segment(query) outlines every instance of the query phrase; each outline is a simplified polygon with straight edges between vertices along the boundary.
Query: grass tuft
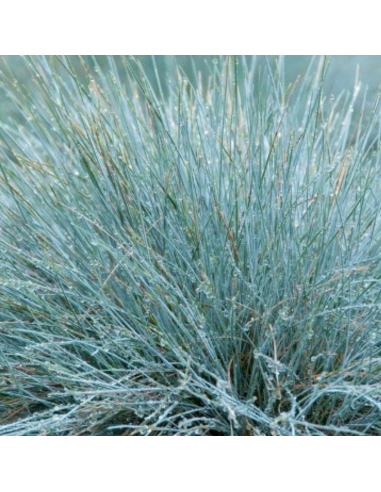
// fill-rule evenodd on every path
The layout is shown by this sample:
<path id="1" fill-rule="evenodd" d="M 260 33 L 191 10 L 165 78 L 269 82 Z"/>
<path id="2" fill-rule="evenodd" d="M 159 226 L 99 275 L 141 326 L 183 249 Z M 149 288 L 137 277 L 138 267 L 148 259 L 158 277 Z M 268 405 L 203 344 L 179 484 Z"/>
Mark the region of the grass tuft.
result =
<path id="1" fill-rule="evenodd" d="M 368 119 L 353 113 L 358 88 L 334 101 L 325 95 L 324 83 L 329 61 L 324 58 L 292 86 L 284 88 L 281 68 L 273 68 L 270 61 L 257 68 L 245 57 L 220 58 L 193 85 L 177 67 L 164 94 L 158 77 L 155 90 L 136 59 L 107 57 L 100 69 L 97 59 L 32 56 L 22 60 L 34 88 L 19 81 L 5 64 L 1 84 L 17 117 L 0 125 L 0 435 L 381 435 L 381 271 L 379 97 Z"/>

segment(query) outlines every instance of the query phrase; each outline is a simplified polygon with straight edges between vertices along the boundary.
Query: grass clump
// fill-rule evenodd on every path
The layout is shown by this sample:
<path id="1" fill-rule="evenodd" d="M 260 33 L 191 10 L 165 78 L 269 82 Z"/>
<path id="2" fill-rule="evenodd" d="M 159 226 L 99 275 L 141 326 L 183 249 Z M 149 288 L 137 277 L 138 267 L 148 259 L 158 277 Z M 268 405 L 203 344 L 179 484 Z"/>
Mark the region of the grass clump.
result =
<path id="1" fill-rule="evenodd" d="M 21 84 L 5 66 L 2 76 L 3 87 L 19 115 L 16 122 L 1 125 L 0 170 L 0 434 L 7 435 L 150 435 L 375 435 L 381 433 L 380 181 L 378 100 L 365 125 L 361 116 L 352 122 L 356 91 L 334 101 L 323 94 L 327 59 L 288 89 L 282 85 L 280 71 L 267 64 L 257 71 L 245 57 L 220 59 L 209 68 L 210 76 L 193 85 L 178 70 L 164 97 L 159 78 L 155 91 L 134 59 L 109 57 L 102 69 L 85 59 L 57 56 L 24 58 L 34 88 Z"/>

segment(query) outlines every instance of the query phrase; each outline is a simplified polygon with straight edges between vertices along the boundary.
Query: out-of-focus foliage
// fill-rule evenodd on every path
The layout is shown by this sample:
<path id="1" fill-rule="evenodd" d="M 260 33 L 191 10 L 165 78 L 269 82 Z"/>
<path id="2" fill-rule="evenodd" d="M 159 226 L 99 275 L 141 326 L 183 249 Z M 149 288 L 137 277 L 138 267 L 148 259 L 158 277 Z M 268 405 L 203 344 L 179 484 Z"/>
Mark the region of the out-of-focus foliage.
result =
<path id="1" fill-rule="evenodd" d="M 331 57 L 330 66 L 325 85 L 326 95 L 338 95 L 343 91 L 352 90 L 355 83 L 357 70 L 362 83 L 361 94 L 367 101 L 367 105 L 369 109 L 374 102 L 381 79 L 381 55 L 340 55 Z M 158 73 L 162 89 L 167 95 L 168 85 L 174 76 L 174 72 L 180 67 L 191 81 L 195 83 L 200 73 L 206 75 L 210 72 L 210 66 L 217 62 L 219 55 L 190 56 L 186 55 L 137 55 L 136 58 L 142 63 L 145 73 L 155 89 L 158 90 L 157 77 Z M 284 68 L 284 83 L 291 83 L 299 76 L 304 76 L 312 60 L 312 56 L 300 55 L 287 55 L 278 57 L 270 56 L 268 61 L 273 64 L 281 63 Z M 0 58 L 0 68 L 6 63 L 10 65 L 15 74 L 17 80 L 26 84 L 33 91 L 34 85 L 21 57 L 8 55 Z M 16 117 L 11 105 L 6 100 L 0 86 L 0 95 L 1 99 L 0 112 L 2 120 L 7 116 Z M 248 63 L 256 63 L 258 72 L 265 70 L 265 61 L 262 55 L 247 55 Z M 92 67 L 94 58 L 101 68 L 107 65 L 107 56 L 92 56 L 83 56 Z M 122 66 L 121 56 L 114 56 L 116 66 Z M 75 66 L 76 57 L 68 57 L 72 59 Z"/>

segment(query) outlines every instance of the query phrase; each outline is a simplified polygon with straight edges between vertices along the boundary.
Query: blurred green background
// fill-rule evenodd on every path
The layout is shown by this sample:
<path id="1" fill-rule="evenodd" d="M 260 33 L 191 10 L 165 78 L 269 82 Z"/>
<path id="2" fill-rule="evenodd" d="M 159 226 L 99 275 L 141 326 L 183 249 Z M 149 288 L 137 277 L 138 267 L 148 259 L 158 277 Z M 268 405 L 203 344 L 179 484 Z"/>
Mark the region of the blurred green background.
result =
<path id="1" fill-rule="evenodd" d="M 374 101 L 381 81 L 381 55 L 337 55 L 330 58 L 330 66 L 326 83 L 326 91 L 336 95 L 345 90 L 352 90 L 355 83 L 357 69 L 361 83 L 361 92 L 366 98 L 366 108 L 370 108 Z M 190 79 L 194 81 L 197 72 L 209 74 L 212 66 L 224 55 L 202 55 L 198 56 L 184 55 L 132 55 L 141 62 L 146 72 L 152 81 L 157 86 L 155 76 L 155 65 L 164 89 L 174 71 L 176 64 L 180 65 Z M 279 57 L 274 55 L 269 55 L 268 59 L 271 63 L 280 62 L 284 65 L 285 81 L 286 85 L 299 75 L 303 75 L 311 62 L 313 56 L 301 55 L 287 55 Z M 3 55 L 0 60 L 0 71 L 7 63 L 14 74 L 13 80 L 18 80 L 28 86 L 33 87 L 21 56 Z M 15 116 L 10 103 L 6 98 L 1 86 L 5 83 L 2 76 L 0 80 L 0 117 L 3 122 Z M 265 67 L 265 60 L 263 55 L 246 55 L 249 63 L 255 63 L 258 70 Z M 88 55 L 84 55 L 90 65 L 94 66 L 94 62 L 103 67 L 107 65 L 106 57 L 97 55 L 93 58 Z M 114 56 L 116 66 L 121 65 L 121 56 Z M 71 56 L 73 63 L 77 62 L 76 58 Z M 314 60 L 317 66 L 318 59 Z"/>

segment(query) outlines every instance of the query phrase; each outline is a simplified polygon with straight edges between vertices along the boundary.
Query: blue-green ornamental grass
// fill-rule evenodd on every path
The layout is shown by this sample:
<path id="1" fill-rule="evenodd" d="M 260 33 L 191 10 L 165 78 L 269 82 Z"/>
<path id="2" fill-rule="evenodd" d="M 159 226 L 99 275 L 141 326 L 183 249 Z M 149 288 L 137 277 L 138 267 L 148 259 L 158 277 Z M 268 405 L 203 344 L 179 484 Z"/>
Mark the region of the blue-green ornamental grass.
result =
<path id="1" fill-rule="evenodd" d="M 192 85 L 178 68 L 164 89 L 159 74 L 152 87 L 136 59 L 109 57 L 99 68 L 96 59 L 33 56 L 22 60 L 29 73 L 28 85 L 15 78 L 5 65 L 0 81 L 18 117 L 0 124 L 0 435 L 381 435 L 381 180 L 379 100 L 369 115 L 356 98 L 359 88 L 332 100 L 323 84 L 330 60 L 323 58 L 312 64 L 308 73 L 287 88 L 282 84 L 282 64 L 255 67 L 252 59 L 239 56 L 221 57 Z"/>

